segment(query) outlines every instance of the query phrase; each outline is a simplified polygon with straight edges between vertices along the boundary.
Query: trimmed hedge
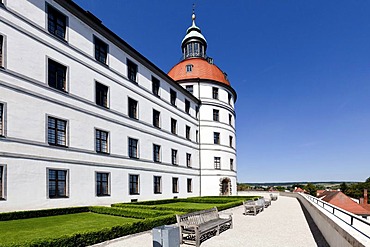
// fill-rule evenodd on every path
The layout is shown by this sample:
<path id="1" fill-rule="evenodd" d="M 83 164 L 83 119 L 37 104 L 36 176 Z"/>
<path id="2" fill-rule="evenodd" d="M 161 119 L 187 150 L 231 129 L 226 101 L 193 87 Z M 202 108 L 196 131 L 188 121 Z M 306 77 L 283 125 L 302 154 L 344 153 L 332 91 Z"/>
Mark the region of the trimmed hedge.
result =
<path id="1" fill-rule="evenodd" d="M 158 226 L 171 224 L 175 223 L 176 219 L 174 215 L 168 215 L 166 216 L 159 216 L 161 217 L 147 219 L 132 223 L 128 223 L 117 226 L 110 228 L 105 228 L 101 230 L 74 234 L 52 239 L 39 240 L 20 243 L 15 243 L 7 246 L 12 247 L 18 247 L 22 246 L 33 247 L 80 247 L 84 246 L 91 245 L 127 235 L 149 230 L 153 228 Z"/>
<path id="2" fill-rule="evenodd" d="M 50 209 L 40 210 L 22 211 L 18 211 L 6 213 L 0 213 L 0 221 L 5 221 L 21 219 L 32 218 L 43 217 L 61 215 L 68 214 L 72 214 L 85 212 L 89 212 L 89 207 L 72 207 L 70 208 L 60 208 Z"/>
<path id="3" fill-rule="evenodd" d="M 145 209 L 128 207 L 101 207 L 96 206 L 92 207 L 89 207 L 89 211 L 100 214 L 105 214 L 124 217 L 135 218 L 140 219 L 153 218 L 157 217 L 171 214 L 175 214 L 175 212 L 171 211 L 162 211 L 150 209 L 149 211 L 147 206 Z"/>

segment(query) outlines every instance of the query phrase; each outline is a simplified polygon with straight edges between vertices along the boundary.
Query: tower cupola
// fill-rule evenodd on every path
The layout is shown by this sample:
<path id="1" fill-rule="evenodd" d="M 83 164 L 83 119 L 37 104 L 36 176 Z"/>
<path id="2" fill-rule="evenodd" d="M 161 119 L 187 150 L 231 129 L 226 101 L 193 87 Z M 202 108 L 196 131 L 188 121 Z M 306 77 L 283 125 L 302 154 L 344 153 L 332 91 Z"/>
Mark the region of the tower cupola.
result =
<path id="1" fill-rule="evenodd" d="M 183 59 L 198 57 L 206 58 L 206 54 L 207 42 L 205 38 L 201 32 L 201 30 L 197 25 L 196 27 L 195 21 L 196 17 L 194 12 L 193 11 L 192 18 L 192 24 L 187 30 L 187 32 L 182 42 Z"/>

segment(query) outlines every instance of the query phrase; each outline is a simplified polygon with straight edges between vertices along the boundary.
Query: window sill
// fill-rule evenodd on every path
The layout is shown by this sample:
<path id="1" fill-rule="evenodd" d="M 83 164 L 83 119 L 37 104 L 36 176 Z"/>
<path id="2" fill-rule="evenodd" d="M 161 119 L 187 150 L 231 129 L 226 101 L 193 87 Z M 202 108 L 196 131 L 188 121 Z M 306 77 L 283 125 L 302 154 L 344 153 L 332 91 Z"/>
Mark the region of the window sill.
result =
<path id="1" fill-rule="evenodd" d="M 162 194 L 162 192 L 154 192 L 154 194 Z"/>
<path id="2" fill-rule="evenodd" d="M 95 195 L 98 197 L 110 197 L 112 195 L 108 194 L 103 194 L 105 195 Z"/>
<path id="3" fill-rule="evenodd" d="M 111 154 L 109 152 L 97 151 L 96 152 L 98 154 L 107 155 Z"/>
<path id="4" fill-rule="evenodd" d="M 61 145 L 50 143 L 48 143 L 50 146 L 62 148 L 68 148 L 68 146 L 66 145 Z"/>
<path id="5" fill-rule="evenodd" d="M 130 159 L 133 159 L 138 160 L 140 158 L 138 157 L 129 156 Z"/>
<path id="6" fill-rule="evenodd" d="M 95 102 L 96 106 L 100 107 L 104 109 L 109 109 L 109 106 L 100 105 Z"/>
<path id="7" fill-rule="evenodd" d="M 131 193 L 128 195 L 141 195 L 138 193 Z"/>
<path id="8" fill-rule="evenodd" d="M 69 199 L 69 197 L 67 196 L 62 196 L 58 197 L 49 197 L 49 199 Z"/>

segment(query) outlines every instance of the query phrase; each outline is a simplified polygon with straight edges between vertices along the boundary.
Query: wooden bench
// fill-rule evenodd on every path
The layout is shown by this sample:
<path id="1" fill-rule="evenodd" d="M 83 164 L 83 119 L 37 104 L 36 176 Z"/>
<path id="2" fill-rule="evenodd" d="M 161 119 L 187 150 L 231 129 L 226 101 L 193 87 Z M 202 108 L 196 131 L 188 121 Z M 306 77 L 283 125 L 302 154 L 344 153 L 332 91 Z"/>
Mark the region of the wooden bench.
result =
<path id="1" fill-rule="evenodd" d="M 269 207 L 271 204 L 271 199 L 269 198 L 264 198 L 265 202 L 265 208 Z"/>
<path id="2" fill-rule="evenodd" d="M 272 201 L 276 201 L 278 198 L 278 196 L 276 195 L 270 194 L 270 197 Z"/>
<path id="3" fill-rule="evenodd" d="M 265 207 L 265 202 L 263 198 L 261 198 L 256 201 L 248 200 L 249 201 L 244 201 L 243 204 L 245 212 L 243 213 L 246 215 L 254 215 L 254 216 L 263 211 Z"/>
<path id="4" fill-rule="evenodd" d="M 227 218 L 221 218 L 218 211 L 216 207 L 212 208 L 212 209 L 194 212 L 183 215 L 176 215 L 177 221 L 180 231 L 180 244 L 184 243 L 192 245 L 199 247 L 202 242 L 213 236 L 218 235 L 222 232 L 233 227 L 231 214 L 229 214 Z"/>

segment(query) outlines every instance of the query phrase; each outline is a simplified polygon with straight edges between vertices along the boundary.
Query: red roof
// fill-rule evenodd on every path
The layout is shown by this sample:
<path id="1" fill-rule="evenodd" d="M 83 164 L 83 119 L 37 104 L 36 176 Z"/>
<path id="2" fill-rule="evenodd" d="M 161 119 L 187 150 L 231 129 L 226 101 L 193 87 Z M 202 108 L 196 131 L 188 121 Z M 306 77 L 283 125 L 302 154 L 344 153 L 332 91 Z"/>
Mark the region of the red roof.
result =
<path id="1" fill-rule="evenodd" d="M 363 206 L 357 203 L 340 191 L 326 191 L 320 194 L 320 199 L 336 206 L 354 214 L 361 215 L 370 215 L 370 210 L 365 209 Z"/>
<path id="2" fill-rule="evenodd" d="M 293 192 L 298 192 L 296 193 L 300 192 L 304 192 L 306 191 L 301 188 L 300 187 L 296 188 Z"/>
<path id="3" fill-rule="evenodd" d="M 210 63 L 204 58 L 191 58 L 183 60 L 174 66 L 168 73 L 168 74 L 173 80 L 178 81 L 190 79 L 206 79 L 216 81 L 230 86 L 230 84 L 223 72 L 215 65 Z M 192 71 L 187 71 L 187 65 L 192 65 Z"/>

